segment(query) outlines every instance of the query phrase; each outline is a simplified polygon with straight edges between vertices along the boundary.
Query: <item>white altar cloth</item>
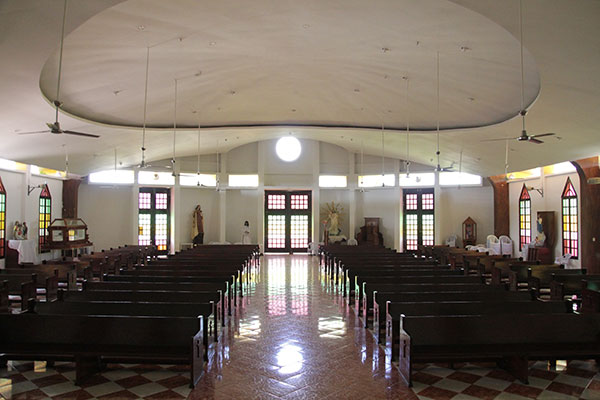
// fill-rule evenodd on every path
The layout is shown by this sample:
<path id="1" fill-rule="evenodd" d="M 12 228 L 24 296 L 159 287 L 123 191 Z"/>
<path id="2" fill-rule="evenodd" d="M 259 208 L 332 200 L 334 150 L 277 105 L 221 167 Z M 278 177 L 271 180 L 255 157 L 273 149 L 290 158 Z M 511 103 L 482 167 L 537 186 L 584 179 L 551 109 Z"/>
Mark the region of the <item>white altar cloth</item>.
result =
<path id="1" fill-rule="evenodd" d="M 27 240 L 8 240 L 8 247 L 15 250 L 19 253 L 18 263 L 30 263 L 39 264 L 39 256 L 37 252 L 37 239 L 29 239 Z"/>

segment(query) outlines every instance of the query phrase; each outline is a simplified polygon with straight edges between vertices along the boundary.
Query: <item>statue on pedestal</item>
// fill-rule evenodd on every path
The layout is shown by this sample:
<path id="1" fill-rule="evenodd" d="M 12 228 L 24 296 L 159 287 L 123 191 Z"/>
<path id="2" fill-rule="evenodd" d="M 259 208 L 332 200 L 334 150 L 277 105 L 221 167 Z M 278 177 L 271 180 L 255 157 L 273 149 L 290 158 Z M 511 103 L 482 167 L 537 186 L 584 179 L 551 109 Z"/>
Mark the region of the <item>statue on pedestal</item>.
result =
<path id="1" fill-rule="evenodd" d="M 344 240 L 348 239 L 340 233 L 342 233 L 340 226 L 342 218 L 341 213 L 343 212 L 343 208 L 340 203 L 336 204 L 333 200 L 331 203 L 326 203 L 325 208 L 321 210 L 321 214 L 325 214 L 327 216 L 324 222 L 328 227 L 326 226 L 327 237 L 329 242 L 333 243 Z"/>
<path id="2" fill-rule="evenodd" d="M 16 240 L 26 240 L 27 238 L 28 228 L 25 222 L 21 224 L 19 221 L 15 221 L 13 229 L 13 238 Z"/>
<path id="3" fill-rule="evenodd" d="M 204 233 L 203 222 L 203 215 L 202 210 L 200 205 L 197 205 L 193 213 L 192 239 L 194 245 L 203 244 Z"/>

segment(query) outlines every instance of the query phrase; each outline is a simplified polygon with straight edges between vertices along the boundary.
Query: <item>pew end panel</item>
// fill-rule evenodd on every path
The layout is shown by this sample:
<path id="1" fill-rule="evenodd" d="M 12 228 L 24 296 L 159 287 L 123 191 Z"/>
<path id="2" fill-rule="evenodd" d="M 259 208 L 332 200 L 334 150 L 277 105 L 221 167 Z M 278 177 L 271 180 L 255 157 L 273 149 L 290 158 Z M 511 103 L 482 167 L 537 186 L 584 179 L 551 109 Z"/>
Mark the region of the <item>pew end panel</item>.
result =
<path id="1" fill-rule="evenodd" d="M 409 387 L 413 387 L 412 380 L 412 369 L 411 346 L 411 338 L 409 334 L 404 330 L 403 322 L 406 316 L 401 314 L 399 322 L 399 328 L 398 332 L 399 336 L 399 352 L 398 365 L 401 376 Z"/>

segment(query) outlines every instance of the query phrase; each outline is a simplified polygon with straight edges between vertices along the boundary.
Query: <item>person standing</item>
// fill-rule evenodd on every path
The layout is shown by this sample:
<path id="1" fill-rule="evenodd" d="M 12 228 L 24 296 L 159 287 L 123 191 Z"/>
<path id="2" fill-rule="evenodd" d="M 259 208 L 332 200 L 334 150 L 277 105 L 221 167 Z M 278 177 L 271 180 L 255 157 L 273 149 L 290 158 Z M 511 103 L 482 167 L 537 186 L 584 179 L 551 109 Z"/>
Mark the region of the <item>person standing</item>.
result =
<path id="1" fill-rule="evenodd" d="M 241 240 L 242 244 L 251 244 L 250 233 L 249 222 L 247 221 L 245 221 L 242 230 L 242 236 Z"/>

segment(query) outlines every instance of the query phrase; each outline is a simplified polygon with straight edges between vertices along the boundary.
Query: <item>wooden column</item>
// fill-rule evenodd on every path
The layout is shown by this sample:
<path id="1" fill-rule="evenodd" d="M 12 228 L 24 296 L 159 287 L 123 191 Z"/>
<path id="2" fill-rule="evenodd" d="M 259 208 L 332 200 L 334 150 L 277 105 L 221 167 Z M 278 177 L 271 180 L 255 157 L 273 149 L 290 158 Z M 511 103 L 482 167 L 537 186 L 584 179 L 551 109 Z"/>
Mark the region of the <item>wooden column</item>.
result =
<path id="1" fill-rule="evenodd" d="M 505 175 L 490 176 L 489 179 L 492 185 L 494 194 L 494 234 L 498 237 L 502 235 L 510 236 L 510 224 L 509 201 L 509 188 Z"/>
<path id="2" fill-rule="evenodd" d="M 580 213 L 579 217 L 580 225 L 580 234 L 579 238 L 581 267 L 587 269 L 589 274 L 600 274 L 600 184 L 589 184 L 587 179 L 600 177 L 599 157 L 592 157 L 571 162 L 576 169 L 580 179 Z"/>
<path id="3" fill-rule="evenodd" d="M 62 210 L 62 218 L 77 218 L 78 196 L 78 190 L 81 180 L 77 179 L 71 179 L 63 181 L 62 196 L 63 205 Z"/>

